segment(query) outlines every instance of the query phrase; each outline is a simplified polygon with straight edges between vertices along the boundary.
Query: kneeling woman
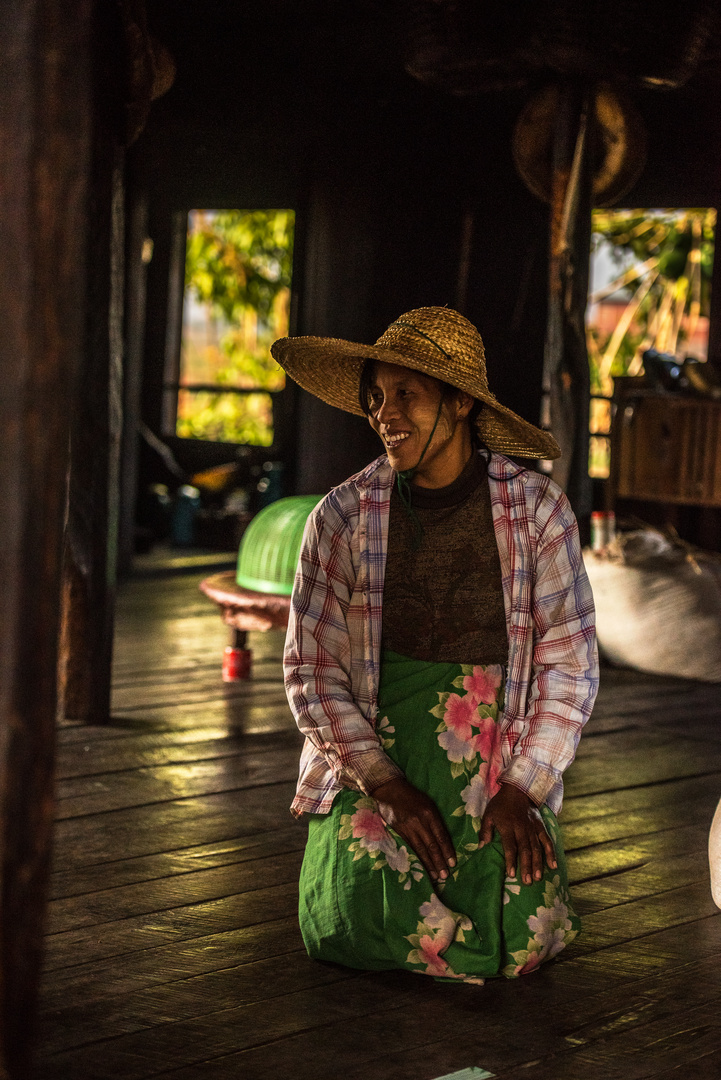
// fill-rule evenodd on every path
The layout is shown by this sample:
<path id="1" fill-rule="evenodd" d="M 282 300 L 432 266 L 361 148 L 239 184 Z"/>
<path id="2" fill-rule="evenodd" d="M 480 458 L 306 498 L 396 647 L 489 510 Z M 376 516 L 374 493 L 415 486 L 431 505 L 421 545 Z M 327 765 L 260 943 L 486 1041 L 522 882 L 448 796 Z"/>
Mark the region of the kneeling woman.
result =
<path id="1" fill-rule="evenodd" d="M 285 653 L 286 691 L 298 725 L 306 737 L 293 813 L 311 815 L 300 885 L 300 924 L 309 955 L 362 969 L 400 968 L 447 979 L 481 982 L 486 976 L 525 974 L 556 954 L 578 934 L 579 922 L 572 909 L 558 824 L 563 772 L 572 760 L 581 729 L 593 706 L 598 676 L 592 595 L 584 571 L 574 516 L 564 495 L 549 478 L 522 468 L 503 454 L 545 459 L 559 454 L 554 440 L 499 404 L 488 389 L 481 336 L 465 318 L 447 308 L 421 308 L 399 317 L 373 346 L 313 337 L 280 339 L 272 353 L 296 382 L 332 405 L 367 416 L 386 452 L 360 473 L 331 491 L 309 518 L 296 577 Z"/>

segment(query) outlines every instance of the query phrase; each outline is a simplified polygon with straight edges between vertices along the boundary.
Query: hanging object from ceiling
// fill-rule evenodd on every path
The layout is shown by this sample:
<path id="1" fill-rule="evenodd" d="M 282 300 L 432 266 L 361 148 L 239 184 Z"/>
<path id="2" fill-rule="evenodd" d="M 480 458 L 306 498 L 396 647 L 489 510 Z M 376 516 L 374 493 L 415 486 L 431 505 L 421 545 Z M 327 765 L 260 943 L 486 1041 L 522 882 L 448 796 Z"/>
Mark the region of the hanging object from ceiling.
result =
<path id="1" fill-rule="evenodd" d="M 594 87 L 591 104 L 594 136 L 593 157 L 593 204 L 600 207 L 614 205 L 636 183 L 645 165 L 647 144 L 645 125 L 636 108 L 627 97 L 606 83 Z M 548 204 L 552 196 L 554 145 L 554 127 L 563 90 L 556 83 L 542 88 L 527 102 L 518 119 L 513 136 L 513 156 L 518 171 L 529 189 Z"/>
<path id="2" fill-rule="evenodd" d="M 401 0 L 398 4 L 405 43 L 405 68 L 414 78 L 444 91 L 460 95 L 517 87 L 549 74 L 634 85 L 671 89 L 684 85 L 697 70 L 708 51 L 708 44 L 719 24 L 718 0 L 609 0 L 591 5 L 571 0 L 538 0 L 509 4 L 482 4 L 475 0 Z"/>
<path id="3" fill-rule="evenodd" d="M 167 93 L 173 85 L 176 74 L 175 62 L 167 47 L 154 36 L 149 29 L 145 0 L 117 0 L 124 34 L 126 83 L 125 90 L 125 126 L 124 145 L 129 146 L 139 137 L 147 122 L 152 102 Z"/>

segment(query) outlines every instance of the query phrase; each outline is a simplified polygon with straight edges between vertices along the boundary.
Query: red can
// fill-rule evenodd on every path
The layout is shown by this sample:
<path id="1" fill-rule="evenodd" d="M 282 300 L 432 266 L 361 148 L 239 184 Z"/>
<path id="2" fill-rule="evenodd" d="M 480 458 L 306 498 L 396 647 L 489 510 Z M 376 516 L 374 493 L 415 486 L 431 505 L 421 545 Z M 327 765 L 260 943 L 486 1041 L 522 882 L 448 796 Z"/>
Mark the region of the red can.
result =
<path id="1" fill-rule="evenodd" d="M 229 646 L 224 648 L 222 675 L 223 681 L 230 682 L 245 680 L 250 678 L 252 654 L 251 650 Z"/>
<path id="2" fill-rule="evenodd" d="M 604 551 L 615 538 L 616 532 L 615 513 L 612 511 L 594 511 L 591 515 L 591 547 L 593 551 L 599 553 Z"/>

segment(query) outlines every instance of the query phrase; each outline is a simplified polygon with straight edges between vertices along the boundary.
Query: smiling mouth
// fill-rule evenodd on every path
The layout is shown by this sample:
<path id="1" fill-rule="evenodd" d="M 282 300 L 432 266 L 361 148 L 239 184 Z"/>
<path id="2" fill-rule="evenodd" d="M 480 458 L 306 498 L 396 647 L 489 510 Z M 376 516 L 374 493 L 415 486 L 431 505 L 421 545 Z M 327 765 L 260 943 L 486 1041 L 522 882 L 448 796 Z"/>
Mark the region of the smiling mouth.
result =
<path id="1" fill-rule="evenodd" d="M 390 435 L 385 435 L 384 439 L 386 446 L 390 449 L 397 447 L 400 443 L 409 437 L 410 433 L 406 432 Z"/>

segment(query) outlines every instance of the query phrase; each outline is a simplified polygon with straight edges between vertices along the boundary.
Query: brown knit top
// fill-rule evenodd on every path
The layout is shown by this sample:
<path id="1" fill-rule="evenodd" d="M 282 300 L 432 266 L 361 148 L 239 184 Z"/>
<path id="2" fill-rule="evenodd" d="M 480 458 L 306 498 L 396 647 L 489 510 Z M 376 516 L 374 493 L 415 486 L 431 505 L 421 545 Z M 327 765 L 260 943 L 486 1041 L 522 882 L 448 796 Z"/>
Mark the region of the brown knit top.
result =
<path id="1" fill-rule="evenodd" d="M 411 486 L 412 504 L 424 531 L 418 551 L 412 545 L 416 530 L 395 489 L 391 498 L 387 562 L 383 598 L 383 647 L 412 658 L 430 661 L 472 664 L 507 664 L 508 645 L 499 556 L 493 527 L 486 461 L 475 452 L 459 477 L 448 487 L 433 489 Z"/>

